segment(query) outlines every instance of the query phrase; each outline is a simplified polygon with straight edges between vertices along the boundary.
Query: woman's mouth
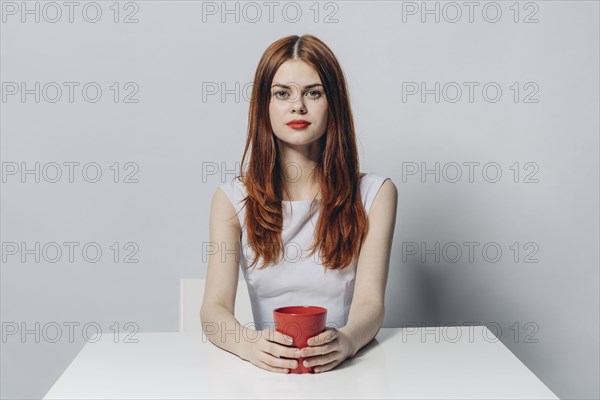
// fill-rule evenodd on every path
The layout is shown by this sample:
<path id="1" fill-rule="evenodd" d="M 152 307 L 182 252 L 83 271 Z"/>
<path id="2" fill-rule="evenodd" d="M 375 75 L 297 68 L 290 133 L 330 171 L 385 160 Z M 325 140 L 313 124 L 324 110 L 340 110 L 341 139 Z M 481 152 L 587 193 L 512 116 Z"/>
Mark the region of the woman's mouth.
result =
<path id="1" fill-rule="evenodd" d="M 309 123 L 301 123 L 297 124 L 288 124 L 289 127 L 296 130 L 300 130 L 304 129 L 310 125 Z"/>
<path id="2" fill-rule="evenodd" d="M 295 120 L 287 123 L 287 125 L 291 128 L 296 130 L 300 130 L 304 129 L 311 124 L 307 121 L 299 120 Z"/>

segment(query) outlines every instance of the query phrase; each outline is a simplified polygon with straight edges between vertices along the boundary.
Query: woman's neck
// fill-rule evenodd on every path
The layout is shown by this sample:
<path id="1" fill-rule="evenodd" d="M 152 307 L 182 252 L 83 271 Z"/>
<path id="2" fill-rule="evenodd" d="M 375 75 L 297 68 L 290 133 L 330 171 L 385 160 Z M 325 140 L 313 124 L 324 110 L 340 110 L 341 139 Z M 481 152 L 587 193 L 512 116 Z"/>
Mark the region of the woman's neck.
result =
<path id="1" fill-rule="evenodd" d="M 283 199 L 288 201 L 309 200 L 319 196 L 320 186 L 316 172 L 316 168 L 320 154 L 320 150 L 319 143 L 317 142 L 302 146 L 292 146 L 286 143 L 279 142 L 280 167 L 282 172 L 283 178 L 284 190 Z"/>

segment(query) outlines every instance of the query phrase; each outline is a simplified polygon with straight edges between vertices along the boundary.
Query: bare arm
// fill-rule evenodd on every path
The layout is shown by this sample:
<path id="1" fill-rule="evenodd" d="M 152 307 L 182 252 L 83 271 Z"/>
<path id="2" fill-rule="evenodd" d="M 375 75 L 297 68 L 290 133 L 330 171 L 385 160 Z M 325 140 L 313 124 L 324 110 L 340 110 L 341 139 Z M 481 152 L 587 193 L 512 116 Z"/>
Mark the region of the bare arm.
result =
<path id="1" fill-rule="evenodd" d="M 205 290 L 200 315 L 203 331 L 213 344 L 244 359 L 244 339 L 253 336 L 247 333 L 247 328 L 243 327 L 234 316 L 234 310 L 239 274 L 239 252 L 232 254 L 231 249 L 240 249 L 241 226 L 235 210 L 228 197 L 221 189 L 217 189 L 212 200 L 210 215 L 210 241 L 216 251 L 209 253 Z"/>
<path id="2" fill-rule="evenodd" d="M 359 256 L 358 260 L 353 299 L 349 314 L 347 325 L 339 329 L 340 333 L 347 335 L 353 345 L 352 357 L 376 336 L 383 323 L 384 317 L 384 302 L 396 217 L 398 193 L 395 184 L 390 180 L 386 180 L 375 197 L 368 216 L 368 231 Z"/>
<path id="3" fill-rule="evenodd" d="M 285 373 L 298 366 L 296 350 L 290 337 L 287 341 L 284 334 L 271 328 L 267 328 L 259 331 L 242 326 L 234 316 L 235 299 L 238 286 L 240 251 L 231 252 L 232 249 L 240 249 L 241 231 L 240 221 L 231 202 L 221 189 L 217 189 L 212 201 L 210 221 L 210 241 L 213 246 L 217 246 L 218 251 L 212 252 L 209 256 L 205 292 L 200 314 L 203 331 L 212 343 L 222 349 L 234 354 L 258 367 L 272 372 Z"/>

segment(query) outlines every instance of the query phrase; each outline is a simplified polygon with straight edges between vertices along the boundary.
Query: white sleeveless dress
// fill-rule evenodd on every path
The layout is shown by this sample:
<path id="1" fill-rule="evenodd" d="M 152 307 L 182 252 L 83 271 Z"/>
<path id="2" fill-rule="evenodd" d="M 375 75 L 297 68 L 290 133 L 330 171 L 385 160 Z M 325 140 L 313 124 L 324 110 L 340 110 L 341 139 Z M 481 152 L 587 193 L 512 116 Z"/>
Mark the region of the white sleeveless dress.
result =
<path id="1" fill-rule="evenodd" d="M 273 309 L 284 306 L 299 305 L 310 305 L 323 307 L 328 310 L 326 326 L 338 329 L 346 325 L 353 296 L 357 260 L 356 256 L 350 265 L 342 269 L 325 271 L 319 259 L 319 250 L 309 257 L 309 249 L 313 242 L 313 236 L 319 215 L 320 200 L 283 201 L 283 226 L 282 237 L 285 251 L 283 260 L 276 264 L 271 264 L 261 270 L 257 268 L 262 265 L 262 259 L 251 269 L 247 268 L 256 256 L 247 241 L 247 234 L 245 224 L 245 208 L 241 202 L 247 195 L 245 188 L 239 179 L 235 178 L 219 186 L 228 197 L 237 212 L 242 227 L 240 267 L 247 285 L 253 314 L 255 329 L 260 330 L 270 327 L 275 327 L 273 319 Z M 368 173 L 361 178 L 360 187 L 362 200 L 367 214 L 377 193 L 387 178 L 372 173 Z"/>

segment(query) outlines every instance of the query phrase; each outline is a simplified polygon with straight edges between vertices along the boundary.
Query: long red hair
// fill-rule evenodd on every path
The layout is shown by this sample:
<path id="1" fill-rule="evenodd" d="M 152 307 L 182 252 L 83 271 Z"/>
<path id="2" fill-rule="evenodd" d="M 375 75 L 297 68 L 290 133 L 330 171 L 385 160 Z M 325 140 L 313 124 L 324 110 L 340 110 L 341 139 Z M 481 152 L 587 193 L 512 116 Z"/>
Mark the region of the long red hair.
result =
<path id="1" fill-rule="evenodd" d="M 244 202 L 248 244 L 256 255 L 249 268 L 257 264 L 259 257 L 263 259 L 261 269 L 272 263 L 279 262 L 285 250 L 281 235 L 283 223 L 282 196 L 284 181 L 276 140 L 270 122 L 268 107 L 271 100 L 271 86 L 275 73 L 284 62 L 291 59 L 300 59 L 312 66 L 318 73 L 323 85 L 328 108 L 328 121 L 325 134 L 320 138 L 322 156 L 317 163 L 314 173 L 319 182 L 321 197 L 320 215 L 315 229 L 313 246 L 309 249 L 311 255 L 319 249 L 321 262 L 325 269 L 346 268 L 358 254 L 366 233 L 367 223 L 360 192 L 360 174 L 354 126 L 345 76 L 334 54 L 321 40 L 311 35 L 291 35 L 275 41 L 265 50 L 256 69 L 249 110 L 247 139 L 242 158 L 239 177 L 248 192 Z M 249 152 L 250 157 L 246 171 L 244 162 Z"/>

